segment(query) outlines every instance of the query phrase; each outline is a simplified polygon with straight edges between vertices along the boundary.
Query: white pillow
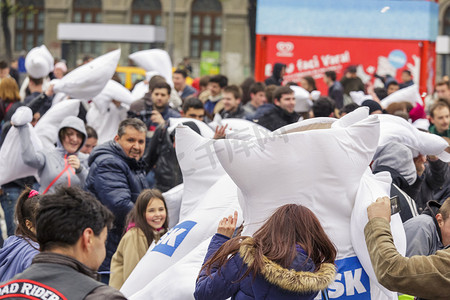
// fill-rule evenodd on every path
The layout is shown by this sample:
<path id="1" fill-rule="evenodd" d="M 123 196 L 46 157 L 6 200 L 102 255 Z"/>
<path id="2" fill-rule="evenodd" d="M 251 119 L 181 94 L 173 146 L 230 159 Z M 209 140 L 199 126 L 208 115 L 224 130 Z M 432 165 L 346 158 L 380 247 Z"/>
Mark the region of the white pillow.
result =
<path id="1" fill-rule="evenodd" d="M 30 50 L 25 59 L 25 67 L 28 74 L 32 77 L 36 79 L 46 77 L 54 68 L 54 58 L 46 47 L 45 45 L 41 45 Z"/>
<path id="2" fill-rule="evenodd" d="M 403 102 L 407 102 L 411 103 L 414 107 L 417 103 L 422 104 L 422 100 L 420 96 L 418 86 L 414 84 L 410 86 L 399 90 L 391 94 L 380 101 L 382 103 L 380 103 L 383 109 L 387 108 L 390 104 L 394 103 Z"/>
<path id="3" fill-rule="evenodd" d="M 442 138 L 434 134 L 421 131 L 416 128 L 411 124 L 402 118 L 392 115 L 384 114 L 382 115 L 378 115 L 380 122 L 380 131 L 379 148 L 393 142 L 398 142 L 410 148 L 413 152 L 413 156 L 417 157 L 419 153 L 426 155 L 436 155 L 446 162 L 450 162 L 450 160 L 445 159 L 445 150 L 448 146 L 448 143 Z M 377 157 L 376 153 L 374 159 Z"/>
<path id="4" fill-rule="evenodd" d="M 214 132 L 217 126 L 223 126 L 228 125 L 226 131 L 226 137 L 229 138 L 243 139 L 260 138 L 271 134 L 271 131 L 260 125 L 250 121 L 244 119 L 232 118 L 222 119 L 220 115 L 216 114 L 213 121 L 207 124 Z"/>
<path id="5" fill-rule="evenodd" d="M 110 103 L 114 100 L 118 101 L 124 104 L 130 106 L 134 99 L 130 91 L 122 85 L 116 81 L 110 79 L 105 86 L 101 92 L 92 99 L 92 100 L 96 105 L 99 110 L 102 114 L 106 113 Z"/>
<path id="6" fill-rule="evenodd" d="M 273 139 L 243 141 L 235 140 L 217 140 L 214 144 L 215 151 L 223 167 L 240 189 L 244 200 L 241 203 L 245 225 L 243 235 L 252 235 L 276 209 L 284 204 L 293 203 L 305 205 L 315 213 L 330 238 L 337 247 L 338 251 L 337 259 L 338 273 L 330 293 L 334 299 L 345 294 L 357 293 L 365 299 L 377 299 L 380 289 L 370 284 L 369 277 L 362 267 L 353 248 L 350 234 L 351 226 L 350 220 L 360 181 L 372 158 L 378 143 L 379 133 L 379 122 L 376 116 L 368 116 L 368 109 L 363 109 L 355 112 L 333 128 L 280 134 L 274 134 Z M 346 285 L 346 280 L 359 280 L 361 284 L 357 286 L 357 292 L 350 282 Z M 360 121 L 361 111 L 365 113 L 366 118 Z M 350 120 L 360 120 L 351 125 Z M 352 278 L 348 277 L 351 272 Z"/>
<path id="7" fill-rule="evenodd" d="M 55 93 L 62 92 L 73 98 L 89 100 L 100 93 L 114 74 L 120 58 L 121 50 L 117 49 L 94 59 L 90 62 L 79 67 L 65 75 L 62 79 L 55 83 L 54 88 Z"/>
<path id="8" fill-rule="evenodd" d="M 0 164 L 1 168 L 0 175 L 0 186 L 20 178 L 31 176 L 37 177 L 38 174 L 37 169 L 31 167 L 25 164 L 22 158 L 20 145 L 21 145 L 20 141 L 19 130 L 12 126 L 7 134 L 0 150 Z M 41 150 L 43 146 L 34 129 L 29 123 L 23 126 L 30 126 L 30 134 L 33 147 L 36 151 Z"/>
<path id="9" fill-rule="evenodd" d="M 310 93 L 305 89 L 301 87 L 297 86 L 290 86 L 290 88 L 294 91 L 295 101 L 296 101 L 294 110 L 297 112 L 307 112 L 311 109 L 313 104 L 310 98 Z"/>
<path id="10" fill-rule="evenodd" d="M 378 283 L 370 259 L 365 241 L 364 228 L 368 221 L 367 212 L 367 208 L 371 203 L 375 202 L 378 197 L 389 196 L 390 192 L 392 179 L 388 172 L 381 172 L 374 175 L 368 167 L 361 179 L 354 206 L 351 218 L 351 234 L 352 244 L 355 252 L 364 269 L 370 278 L 371 285 L 376 284 L 381 291 L 387 296 L 393 299 L 396 294 L 388 290 Z M 406 238 L 400 214 L 396 214 L 391 217 L 391 230 L 395 245 L 400 254 L 405 255 L 406 249 Z"/>
<path id="11" fill-rule="evenodd" d="M 168 84 L 173 87 L 172 74 L 172 63 L 170 57 L 166 51 L 161 49 L 151 49 L 149 50 L 144 50 L 133 53 L 129 55 L 129 58 L 133 60 L 138 66 L 148 71 L 155 71 L 165 78 Z"/>
<path id="12" fill-rule="evenodd" d="M 149 93 L 149 84 L 144 82 L 145 81 L 140 81 L 142 82 L 138 82 L 134 87 L 131 93 L 133 98 L 133 101 L 136 101 L 144 97 L 144 96 L 148 91 Z"/>
<path id="13" fill-rule="evenodd" d="M 368 95 L 367 95 L 362 91 L 351 91 L 349 94 L 354 103 L 355 103 L 360 106 L 361 106 L 362 102 L 363 102 L 366 100 L 373 100 L 372 96 Z"/>
<path id="14" fill-rule="evenodd" d="M 163 196 L 165 200 L 167 207 L 168 218 L 169 220 L 168 227 L 171 228 L 175 226 L 175 225 L 179 223 L 179 216 L 182 198 L 184 188 L 184 184 L 182 183 L 163 193 Z"/>
<path id="15" fill-rule="evenodd" d="M 162 237 L 155 247 L 149 250 L 146 254 L 140 261 L 121 288 L 121 292 L 127 297 L 134 294 L 142 289 L 162 272 L 177 262 L 190 252 L 201 243 L 210 237 L 216 232 L 219 221 L 224 217 L 232 214 L 237 209 L 240 217 L 241 213 L 237 198 L 237 187 L 229 176 L 225 175 L 211 187 L 194 211 Z M 242 222 L 242 216 L 238 221 Z"/>
<path id="16" fill-rule="evenodd" d="M 180 221 L 182 221 L 193 211 L 194 211 L 200 200 L 204 198 L 207 192 L 225 173 L 215 153 L 213 145 L 214 141 L 199 135 L 187 126 L 179 125 L 176 132 L 175 139 L 175 145 L 177 157 L 183 177 L 184 187 L 183 198 L 180 210 Z"/>
<path id="17" fill-rule="evenodd" d="M 193 299 L 196 284 L 196 280 L 206 255 L 211 238 L 209 238 L 201 243 L 179 261 L 160 274 L 141 290 L 129 297 L 130 300 L 164 299 L 167 300 L 189 299 Z M 168 282 L 172 282 L 175 277 L 176 279 L 176 284 L 167 284 Z"/>
<path id="18" fill-rule="evenodd" d="M 22 107 L 18 107 L 11 118 L 11 123 L 15 125 L 16 126 L 21 126 L 31 122 L 33 118 L 33 113 L 31 109 L 27 106 L 20 106 Z"/>
<path id="19" fill-rule="evenodd" d="M 169 118 L 169 124 L 168 131 L 169 133 L 173 132 L 178 125 L 185 122 L 194 122 L 199 128 L 201 135 L 202 136 L 206 138 L 213 138 L 214 136 L 214 131 L 209 128 L 207 124 L 201 121 L 195 119 L 183 117 L 181 118 Z"/>
<path id="20" fill-rule="evenodd" d="M 88 111 L 86 116 L 86 120 L 88 125 L 94 128 L 97 133 L 98 137 L 98 143 L 99 145 L 105 142 L 112 140 L 117 134 L 118 129 L 120 122 L 127 118 L 127 113 L 128 109 L 123 103 L 118 108 L 110 101 L 106 103 L 107 106 L 104 112 L 101 112 L 97 106 L 96 102 L 92 103 L 92 104 Z M 101 104 L 104 106 L 106 104 Z"/>
<path id="21" fill-rule="evenodd" d="M 79 112 L 80 100 L 70 99 L 58 103 L 50 108 L 42 117 L 37 123 L 35 127 L 35 131 L 38 136 L 42 142 L 45 149 L 49 149 L 54 148 L 55 143 L 57 143 L 58 139 L 58 133 L 59 127 L 62 121 L 68 116 L 77 116 Z"/>

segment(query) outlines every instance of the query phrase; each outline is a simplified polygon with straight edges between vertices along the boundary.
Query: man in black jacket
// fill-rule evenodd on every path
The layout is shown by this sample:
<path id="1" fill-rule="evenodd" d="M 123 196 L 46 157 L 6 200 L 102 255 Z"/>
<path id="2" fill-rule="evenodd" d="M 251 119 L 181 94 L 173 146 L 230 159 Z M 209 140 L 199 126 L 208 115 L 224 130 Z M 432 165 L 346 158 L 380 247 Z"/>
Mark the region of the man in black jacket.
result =
<path id="1" fill-rule="evenodd" d="M 84 191 L 77 187 L 59 187 L 55 193 L 43 196 L 39 202 L 39 208 L 36 218 L 36 231 L 41 253 L 37 254 L 29 268 L 5 284 L 0 286 L 0 295 L 6 298 L 35 299 L 126 299 L 119 291 L 96 280 L 98 275 L 96 271 L 105 257 L 105 243 L 107 236 L 107 228 L 111 226 L 114 218 L 111 212 L 89 193 Z"/>
<path id="2" fill-rule="evenodd" d="M 89 174 L 86 180 L 86 189 L 93 193 L 100 201 L 103 204 L 112 211 L 115 217 L 114 226 L 109 233 L 107 244 L 107 251 L 106 258 L 99 271 L 108 272 L 110 267 L 110 261 L 117 248 L 125 226 L 127 214 L 131 211 L 138 196 L 143 189 L 148 188 L 148 184 L 145 178 L 145 172 L 144 163 L 141 158 L 144 154 L 146 133 L 146 126 L 141 120 L 134 118 L 130 118 L 122 121 L 119 125 L 118 132 L 114 140 L 108 142 L 96 147 L 90 155 L 88 163 L 90 167 Z M 105 283 L 108 282 L 108 274 L 102 277 Z"/>
<path id="3" fill-rule="evenodd" d="M 284 126 L 298 121 L 299 115 L 294 111 L 295 105 L 295 99 L 293 90 L 286 86 L 282 86 L 277 88 L 274 93 L 274 103 L 275 107 L 269 111 L 256 121 L 255 122 L 264 127 L 272 131 Z"/>

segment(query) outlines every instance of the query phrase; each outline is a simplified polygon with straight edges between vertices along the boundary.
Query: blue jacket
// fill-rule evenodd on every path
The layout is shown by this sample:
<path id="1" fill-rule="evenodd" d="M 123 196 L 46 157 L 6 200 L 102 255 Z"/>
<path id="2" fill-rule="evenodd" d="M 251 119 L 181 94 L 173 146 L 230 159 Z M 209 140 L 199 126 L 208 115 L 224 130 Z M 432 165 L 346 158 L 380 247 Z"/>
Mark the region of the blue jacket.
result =
<path id="1" fill-rule="evenodd" d="M 206 275 L 205 270 L 202 270 L 197 281 L 194 295 L 195 299 L 226 299 L 230 297 L 233 299 L 300 299 L 314 299 L 320 290 L 325 289 L 328 285 L 334 281 L 335 273 L 335 267 L 331 264 L 323 264 L 318 271 L 314 272 L 315 268 L 315 264 L 308 257 L 304 250 L 298 247 L 298 253 L 291 266 L 291 270 L 288 270 L 269 260 L 266 260 L 263 271 L 255 277 L 250 273 L 240 281 L 239 280 L 247 269 L 247 265 L 253 262 L 252 245 L 248 243 L 250 239 L 243 242 L 237 254 L 229 259 L 227 263 L 221 267 L 219 272 L 217 267 L 211 269 L 211 276 Z M 216 234 L 212 239 L 209 246 L 205 261 L 209 259 L 228 238 L 220 234 Z M 293 269 L 298 272 L 292 272 Z"/>
<path id="2" fill-rule="evenodd" d="M 4 282 L 9 280 L 17 274 L 21 273 L 30 266 L 33 259 L 35 255 L 39 253 L 39 246 L 37 243 L 19 236 L 10 236 L 4 243 L 3 248 L 0 249 L 0 282 Z"/>
<path id="3" fill-rule="evenodd" d="M 113 141 L 110 141 L 95 148 L 89 157 L 88 161 L 90 168 L 86 183 L 86 188 L 96 196 L 115 216 L 114 225 L 109 233 L 106 248 L 107 251 L 105 261 L 100 270 L 102 271 L 109 270 L 110 261 L 120 241 L 124 228 L 126 220 L 126 216 L 133 207 L 138 196 L 143 189 L 148 188 L 148 184 L 145 177 L 144 164 L 142 160 L 138 161 L 125 155 L 120 145 Z"/>

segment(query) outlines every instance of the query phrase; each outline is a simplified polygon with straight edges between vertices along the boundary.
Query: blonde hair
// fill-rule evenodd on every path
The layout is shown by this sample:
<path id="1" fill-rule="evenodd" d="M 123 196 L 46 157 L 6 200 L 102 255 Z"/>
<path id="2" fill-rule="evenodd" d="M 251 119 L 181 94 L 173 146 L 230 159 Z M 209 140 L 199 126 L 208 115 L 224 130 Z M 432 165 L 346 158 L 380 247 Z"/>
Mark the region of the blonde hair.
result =
<path id="1" fill-rule="evenodd" d="M 20 101 L 19 89 L 17 84 L 15 80 L 11 77 L 6 77 L 1 80 L 0 85 L 0 99 L 1 99 L 6 102 L 15 102 Z"/>

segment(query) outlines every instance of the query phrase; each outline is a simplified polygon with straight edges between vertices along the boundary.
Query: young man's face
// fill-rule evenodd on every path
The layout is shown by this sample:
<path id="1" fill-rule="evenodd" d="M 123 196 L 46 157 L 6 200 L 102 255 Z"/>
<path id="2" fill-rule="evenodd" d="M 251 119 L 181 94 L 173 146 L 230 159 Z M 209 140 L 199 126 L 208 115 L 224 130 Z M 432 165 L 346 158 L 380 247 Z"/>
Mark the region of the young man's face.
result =
<path id="1" fill-rule="evenodd" d="M 402 81 L 405 82 L 410 81 L 412 79 L 410 75 L 406 72 L 402 72 L 401 77 Z"/>
<path id="2" fill-rule="evenodd" d="M 441 85 L 436 86 L 436 92 L 439 99 L 450 99 L 450 91 L 449 87 L 445 84 Z"/>
<path id="3" fill-rule="evenodd" d="M 188 108 L 186 112 L 184 112 L 184 116 L 188 118 L 196 119 L 200 121 L 202 121 L 204 120 L 205 112 L 203 108 L 194 108 L 190 107 L 192 108 Z"/>
<path id="4" fill-rule="evenodd" d="M 157 109 L 164 109 L 168 104 L 170 96 L 167 89 L 165 88 L 155 88 L 152 92 L 151 96 L 153 104 Z"/>
<path id="5" fill-rule="evenodd" d="M 224 92 L 223 95 L 222 99 L 223 101 L 225 111 L 231 112 L 229 111 L 235 111 L 238 107 L 240 103 L 241 100 L 239 98 L 235 98 L 233 94 L 233 93 L 228 92 Z"/>
<path id="6" fill-rule="evenodd" d="M 262 105 L 267 102 L 266 96 L 264 91 L 260 91 L 255 94 L 253 93 L 250 94 L 251 98 L 251 103 L 256 107 L 258 107 Z"/>
<path id="7" fill-rule="evenodd" d="M 450 119 L 450 112 L 448 108 L 444 106 L 440 106 L 435 109 L 433 113 L 433 117 L 430 117 L 431 121 L 435 126 L 438 132 L 441 133 L 449 129 Z"/>
<path id="8" fill-rule="evenodd" d="M 215 82 L 209 82 L 207 86 L 207 88 L 210 92 L 211 96 L 215 97 L 221 93 L 221 88 L 219 84 Z"/>
<path id="9" fill-rule="evenodd" d="M 399 90 L 399 85 L 395 84 L 390 84 L 387 89 L 387 95 L 389 95 Z"/>
<path id="10" fill-rule="evenodd" d="M 175 73 L 174 72 L 172 80 L 173 79 L 174 86 L 177 91 L 179 91 L 183 89 L 185 84 L 185 79 L 182 74 Z"/>
<path id="11" fill-rule="evenodd" d="M 274 104 L 278 106 L 283 109 L 289 113 L 293 113 L 294 112 L 295 104 L 295 100 L 294 93 L 289 93 L 291 94 L 282 94 L 279 100 L 278 99 L 274 99 Z"/>
<path id="12" fill-rule="evenodd" d="M 3 69 L 0 69 L 0 78 L 4 78 L 8 77 L 10 71 L 9 67 L 7 67 Z"/>

